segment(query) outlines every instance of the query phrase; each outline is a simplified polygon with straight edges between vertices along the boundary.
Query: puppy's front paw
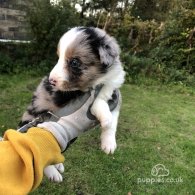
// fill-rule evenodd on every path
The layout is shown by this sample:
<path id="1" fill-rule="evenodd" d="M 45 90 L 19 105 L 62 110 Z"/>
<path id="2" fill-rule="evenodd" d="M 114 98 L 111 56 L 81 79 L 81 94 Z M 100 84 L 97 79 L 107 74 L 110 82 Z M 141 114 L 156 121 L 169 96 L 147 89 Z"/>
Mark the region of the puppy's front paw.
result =
<path id="1" fill-rule="evenodd" d="M 108 135 L 102 134 L 101 137 L 101 149 L 107 154 L 111 153 L 112 154 L 113 154 L 117 146 L 115 137 L 114 135 L 110 136 L 112 135 Z"/>
<path id="2" fill-rule="evenodd" d="M 57 170 L 61 173 L 65 172 L 64 171 L 64 167 L 63 163 L 58 163 L 60 164 L 56 164 L 54 165 Z"/>
<path id="3" fill-rule="evenodd" d="M 58 170 L 54 165 L 49 165 L 51 166 L 47 166 L 44 170 L 44 174 L 50 181 L 59 183 L 63 181 L 63 177 L 62 176 Z"/>

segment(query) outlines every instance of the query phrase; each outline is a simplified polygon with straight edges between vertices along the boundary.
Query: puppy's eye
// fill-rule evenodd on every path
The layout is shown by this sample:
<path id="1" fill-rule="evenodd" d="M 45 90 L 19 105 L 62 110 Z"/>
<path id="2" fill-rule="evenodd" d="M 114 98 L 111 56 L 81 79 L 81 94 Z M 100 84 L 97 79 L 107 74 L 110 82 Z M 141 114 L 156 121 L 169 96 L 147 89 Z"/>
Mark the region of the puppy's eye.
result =
<path id="1" fill-rule="evenodd" d="M 73 68 L 79 68 L 81 65 L 81 63 L 79 59 L 75 58 L 74 58 L 69 61 L 69 65 Z"/>

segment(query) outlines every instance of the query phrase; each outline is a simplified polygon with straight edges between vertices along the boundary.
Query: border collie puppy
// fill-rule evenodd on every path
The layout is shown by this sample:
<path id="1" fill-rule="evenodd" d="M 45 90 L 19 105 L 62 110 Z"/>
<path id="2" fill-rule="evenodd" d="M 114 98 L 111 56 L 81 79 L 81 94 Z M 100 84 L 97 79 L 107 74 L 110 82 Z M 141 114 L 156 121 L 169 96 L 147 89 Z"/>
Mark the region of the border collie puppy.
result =
<path id="1" fill-rule="evenodd" d="M 57 53 L 59 58 L 57 63 L 49 74 L 49 77 L 45 77 L 39 85 L 34 93 L 31 103 L 23 115 L 20 125 L 21 126 L 30 121 L 39 115 L 48 111 L 55 112 L 66 105 L 71 100 L 78 97 L 85 92 L 92 88 L 94 88 L 98 85 L 103 85 L 100 92 L 94 102 L 91 108 L 91 112 L 99 121 L 102 129 L 101 138 L 101 147 L 104 152 L 108 154 L 114 152 L 116 148 L 116 140 L 115 136 L 117 127 L 120 105 L 111 113 L 107 102 L 112 96 L 114 90 L 120 88 L 124 81 L 125 73 L 122 67 L 119 57 L 120 49 L 115 39 L 107 34 L 106 32 L 98 28 L 88 27 L 75 27 L 64 34 L 61 38 L 58 44 Z"/>

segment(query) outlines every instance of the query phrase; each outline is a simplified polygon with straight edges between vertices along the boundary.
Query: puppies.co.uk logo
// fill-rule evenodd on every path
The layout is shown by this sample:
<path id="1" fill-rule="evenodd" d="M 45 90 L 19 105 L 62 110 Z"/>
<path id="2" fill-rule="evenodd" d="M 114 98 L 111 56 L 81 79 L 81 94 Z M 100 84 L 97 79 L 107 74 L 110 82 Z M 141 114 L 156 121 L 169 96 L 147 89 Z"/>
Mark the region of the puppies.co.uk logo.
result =
<path id="1" fill-rule="evenodd" d="M 170 172 L 169 173 L 169 169 L 164 166 L 166 165 L 160 164 L 156 164 L 156 165 L 152 167 L 151 172 L 151 176 L 152 176 L 154 177 L 141 178 L 137 178 L 137 183 L 139 184 L 144 183 L 148 184 L 159 183 L 181 183 L 183 182 L 183 178 L 179 177 L 180 178 L 174 178 L 168 177 Z"/>
<path id="2" fill-rule="evenodd" d="M 154 166 L 151 171 L 151 175 L 153 176 L 162 177 L 170 175 L 169 174 L 169 170 L 165 168 L 166 167 L 162 164 L 158 164 Z"/>

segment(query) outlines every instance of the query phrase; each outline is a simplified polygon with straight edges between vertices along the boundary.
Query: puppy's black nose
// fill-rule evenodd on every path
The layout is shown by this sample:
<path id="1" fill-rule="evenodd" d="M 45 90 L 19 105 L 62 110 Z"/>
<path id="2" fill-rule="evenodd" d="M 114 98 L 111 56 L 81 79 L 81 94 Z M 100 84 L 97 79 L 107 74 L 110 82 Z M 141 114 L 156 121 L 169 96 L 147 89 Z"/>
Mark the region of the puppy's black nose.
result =
<path id="1" fill-rule="evenodd" d="M 50 84 L 54 86 L 56 85 L 57 81 L 56 80 L 51 78 L 52 79 L 49 79 Z"/>

